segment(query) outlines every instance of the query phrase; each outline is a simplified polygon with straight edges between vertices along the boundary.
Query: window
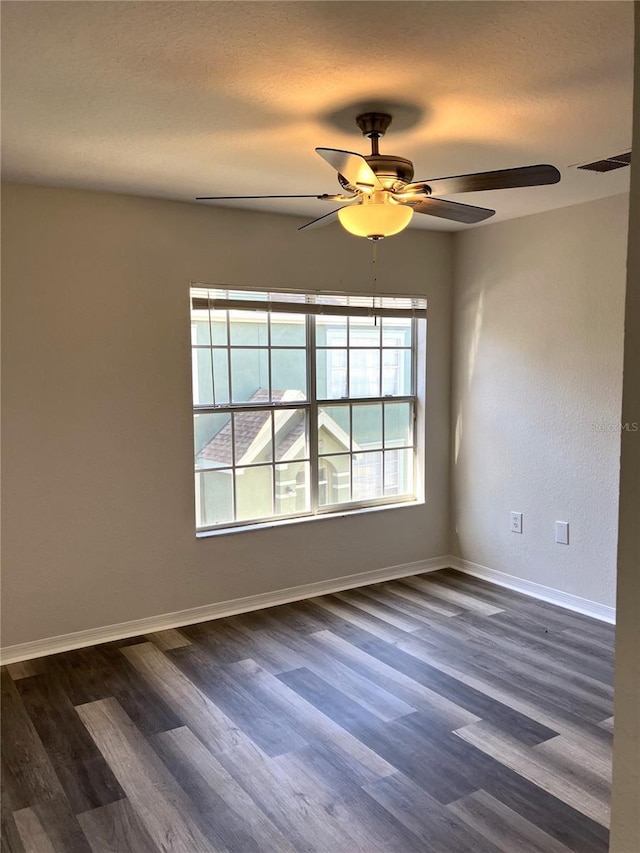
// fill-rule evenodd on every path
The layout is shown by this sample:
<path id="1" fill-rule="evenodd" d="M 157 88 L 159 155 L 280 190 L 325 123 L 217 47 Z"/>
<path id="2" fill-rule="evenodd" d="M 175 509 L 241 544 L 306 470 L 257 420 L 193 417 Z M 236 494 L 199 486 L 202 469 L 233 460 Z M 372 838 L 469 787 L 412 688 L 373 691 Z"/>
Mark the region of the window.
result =
<path id="1" fill-rule="evenodd" d="M 419 298 L 346 294 L 248 291 L 195 287 L 191 288 L 192 367 L 195 455 L 196 528 L 202 531 L 415 500 L 416 494 L 417 416 L 424 383 L 424 369 L 417 363 L 426 324 L 426 301 Z"/>

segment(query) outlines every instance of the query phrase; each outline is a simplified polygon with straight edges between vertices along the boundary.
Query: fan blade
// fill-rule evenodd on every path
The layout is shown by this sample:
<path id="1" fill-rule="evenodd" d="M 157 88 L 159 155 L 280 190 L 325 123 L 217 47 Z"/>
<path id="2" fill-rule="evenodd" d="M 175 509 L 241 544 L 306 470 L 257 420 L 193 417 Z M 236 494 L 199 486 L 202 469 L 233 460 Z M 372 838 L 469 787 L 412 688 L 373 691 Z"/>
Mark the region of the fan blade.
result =
<path id="1" fill-rule="evenodd" d="M 426 184 L 430 187 L 433 194 L 451 194 L 553 184 L 560 181 L 560 173 L 554 166 L 543 164 L 530 166 L 464 175 L 430 179 L 423 182 L 413 182 L 421 186 Z M 411 190 L 409 184 L 403 191 Z"/>
<path id="2" fill-rule="evenodd" d="M 420 201 L 410 203 L 410 206 L 417 212 L 434 216 L 453 221 L 470 224 L 480 222 L 494 215 L 494 210 L 459 203 L 443 199 L 431 197 Z"/>
<path id="3" fill-rule="evenodd" d="M 356 153 L 341 150 L 325 148 L 315 148 L 316 152 L 345 178 L 349 184 L 370 193 L 375 190 L 383 190 L 383 186 L 363 156 Z"/>
<path id="4" fill-rule="evenodd" d="M 309 228 L 320 227 L 331 224 L 337 221 L 338 217 L 337 218 L 338 211 L 343 208 L 338 208 L 301 226 L 297 230 L 299 231 L 304 230 Z"/>
<path id="5" fill-rule="evenodd" d="M 196 200 L 224 200 L 247 199 L 282 199 L 305 198 L 313 198 L 323 200 L 330 200 L 337 201 L 348 200 L 350 197 L 339 194 L 321 194 L 317 195 L 275 195 L 243 196 L 226 196 L 204 197 L 196 197 Z"/>

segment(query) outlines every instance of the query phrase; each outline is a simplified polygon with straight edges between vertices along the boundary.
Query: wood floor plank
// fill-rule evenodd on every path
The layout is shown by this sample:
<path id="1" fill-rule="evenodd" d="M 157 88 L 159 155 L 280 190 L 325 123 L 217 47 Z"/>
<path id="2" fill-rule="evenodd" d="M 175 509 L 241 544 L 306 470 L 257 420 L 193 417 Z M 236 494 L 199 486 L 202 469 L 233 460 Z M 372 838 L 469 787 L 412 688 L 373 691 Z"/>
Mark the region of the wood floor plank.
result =
<path id="1" fill-rule="evenodd" d="M 309 608 L 307 608 L 307 600 L 305 599 L 284 606 L 283 622 L 289 627 L 302 634 L 310 634 L 323 629 L 326 624 L 324 618 L 320 618 Z"/>
<path id="2" fill-rule="evenodd" d="M 304 660 L 294 647 L 287 647 L 273 640 L 267 632 L 270 625 L 269 619 L 261 620 L 257 625 L 254 621 L 254 627 L 247 626 L 241 617 L 233 617 L 228 620 L 245 639 L 245 647 L 242 653 L 235 655 L 230 662 L 236 662 L 247 659 L 255 660 L 263 667 L 274 674 L 296 668 L 305 664 Z"/>
<path id="3" fill-rule="evenodd" d="M 49 658 L 48 668 L 64 690 L 74 706 L 105 698 L 116 698 L 127 714 L 144 734 L 153 734 L 180 726 L 183 722 L 179 715 L 171 711 L 158 695 L 140 678 L 122 655 L 121 650 L 132 644 L 137 646 L 141 639 L 135 642 L 116 645 L 103 645 L 86 649 L 82 649 Z"/>
<path id="4" fill-rule="evenodd" d="M 394 583 L 394 587 L 397 591 L 399 595 L 405 595 L 409 592 L 420 596 L 428 606 L 442 616 L 448 618 L 461 615 L 467 611 L 460 607 L 439 597 L 434 596 L 429 593 L 429 587 L 422 577 L 417 576 L 413 577 L 408 577 Z"/>
<path id="5" fill-rule="evenodd" d="M 543 694 L 545 698 L 575 715 L 591 722 L 599 721 L 612 710 L 611 689 L 594 680 L 577 675 L 567 676 L 567 667 L 548 659 L 545 655 L 516 647 L 502 640 L 491 641 L 485 637 L 477 637 L 467 642 L 454 638 L 441 638 L 438 648 L 434 648 L 434 635 L 443 633 L 438 625 L 425 635 L 422 631 L 415 632 L 410 639 L 396 642 L 397 647 L 409 651 L 414 650 L 431 664 L 435 658 L 454 664 L 459 663 L 465 668 L 479 669 L 489 673 L 499 673 L 516 689 L 522 686 L 530 695 Z M 421 642 L 426 635 L 429 640 L 428 646 L 422 647 Z"/>
<path id="6" fill-rule="evenodd" d="M 377 685 L 372 684 L 366 677 L 357 677 L 334 656 L 327 653 L 311 639 L 307 629 L 320 623 L 314 617 L 302 619 L 303 635 L 291 626 L 294 621 L 289 617 L 284 623 L 274 616 L 263 614 L 263 618 L 251 633 L 258 650 L 251 657 L 274 674 L 299 668 L 306 667 L 333 681 L 339 681 L 344 692 L 362 704 L 382 719 L 393 719 L 415 710 L 401 699 Z M 272 653 L 265 659 L 265 649 L 269 649 Z M 270 665 L 275 659 L 280 664 L 275 667 Z M 295 656 L 291 653 L 295 648 Z"/>
<path id="7" fill-rule="evenodd" d="M 425 626 L 424 619 L 403 614 L 394 608 L 383 603 L 368 594 L 365 587 L 361 590 L 352 590 L 342 593 L 336 593 L 333 598 L 352 606 L 393 626 L 404 632 L 410 633 Z"/>
<path id="8" fill-rule="evenodd" d="M 247 766 L 243 761 L 244 755 L 222 752 L 216 758 L 246 793 L 257 809 L 263 812 L 299 853 L 324 853 L 340 843 L 340 838 L 348 837 L 348 833 L 339 830 L 330 819 L 330 814 L 322 809 L 317 791 L 288 775 L 276 759 L 269 759 L 268 764 Z M 245 853 L 241 848 L 237 853 Z"/>
<path id="9" fill-rule="evenodd" d="M 429 596 L 422 590 L 417 590 L 408 584 L 401 581 L 394 581 L 377 586 L 381 591 L 390 592 L 396 600 L 400 599 L 417 607 L 421 610 L 423 616 L 431 618 L 437 617 L 446 618 L 463 613 L 462 609 L 449 604 L 443 601 Z"/>
<path id="10" fill-rule="evenodd" d="M 378 720 L 375 716 L 338 689 L 306 668 L 299 669 L 280 674 L 277 679 L 293 690 L 348 732 L 358 728 L 362 724 L 376 727 Z"/>
<path id="11" fill-rule="evenodd" d="M 453 617 L 454 613 L 444 613 L 426 605 L 424 600 L 420 604 L 410 597 L 413 592 L 415 599 L 426 599 L 424 593 L 414 590 L 407 585 L 403 588 L 395 581 L 380 585 L 374 588 L 368 586 L 367 590 L 372 596 L 376 595 L 379 601 L 384 602 L 395 609 L 404 612 L 423 623 L 424 628 L 418 629 L 425 632 L 434 625 L 445 624 Z M 460 611 L 454 615 L 461 615 L 468 611 Z"/>
<path id="12" fill-rule="evenodd" d="M 303 735 L 286 724 L 286 720 L 280 719 L 267 704 L 259 702 L 239 679 L 235 678 L 221 665 L 217 665 L 199 648 L 192 646 L 172 655 L 172 659 L 180 669 L 181 673 L 185 676 L 205 695 L 212 701 L 217 709 L 267 755 L 271 757 L 302 748 L 308 744 Z"/>
<path id="13" fill-rule="evenodd" d="M 357 672 L 364 672 L 371 680 L 388 687 L 389 691 L 394 691 L 416 710 L 426 711 L 443 726 L 449 725 L 453 729 L 481 720 L 481 718 L 447 699 L 439 693 L 428 688 L 345 640 L 329 631 L 322 631 L 312 635 L 313 639 L 334 654 L 341 657 Z"/>
<path id="14" fill-rule="evenodd" d="M 505 661 L 514 660 L 513 652 L 517 650 L 519 659 L 554 672 L 564 672 L 565 677 L 570 677 L 573 684 L 580 686 L 597 696 L 610 700 L 612 696 L 611 673 L 610 663 L 603 663 L 587 649 L 564 648 L 557 639 L 559 635 L 524 629 L 510 621 L 501 613 L 489 619 L 467 613 L 456 622 L 456 633 L 451 633 L 451 627 L 448 623 L 432 625 L 428 632 L 415 632 L 419 636 L 424 636 L 431 641 L 434 633 L 442 635 L 445 642 L 456 636 L 476 649 L 486 653 L 506 651 Z M 590 663 L 590 667 L 584 666 L 586 660 Z"/>
<path id="15" fill-rule="evenodd" d="M 278 757 L 277 761 L 286 776 L 295 780 L 298 787 L 310 792 L 319 810 L 318 817 L 321 830 L 326 826 L 328 814 L 338 831 L 333 839 L 327 839 L 323 849 L 371 853 L 423 853 L 421 842 L 415 835 L 390 815 L 381 814 L 374 801 L 346 774 L 336 774 L 334 765 L 316 747 L 310 747 L 298 753 Z"/>
<path id="16" fill-rule="evenodd" d="M 442 570 L 198 624 L 125 639 L 2 668 L 3 737 L 1 823 L 2 853 L 105 853 L 210 853 L 607 853 L 607 822 L 611 772 L 613 627 L 452 570 Z"/>
<path id="17" fill-rule="evenodd" d="M 614 664 L 615 650 L 612 641 L 598 636 L 591 636 L 586 629 L 568 629 L 553 632 L 553 638 L 557 644 L 571 652 L 588 655 L 611 666 Z"/>
<path id="18" fill-rule="evenodd" d="M 372 682 L 361 674 L 357 675 L 334 655 L 326 651 L 321 644 L 315 642 L 315 635 L 298 636 L 295 632 L 276 626 L 266 631 L 257 632 L 259 636 L 269 635 L 273 641 L 283 646 L 295 646 L 300 655 L 300 664 L 333 683 L 339 683 L 342 691 L 348 696 L 381 719 L 387 721 L 413 712 L 415 708 L 381 686 Z"/>
<path id="19" fill-rule="evenodd" d="M 612 662 L 614 658 L 614 648 L 613 637 L 609 636 L 603 636 L 598 634 L 594 635 L 588 627 L 581 627 L 577 628 L 565 628 L 558 632 L 561 638 L 569 641 L 580 649 L 585 650 L 590 650 L 599 657 Z"/>
<path id="20" fill-rule="evenodd" d="M 417 575 L 419 579 L 427 580 L 431 577 L 450 588 L 472 596 L 477 600 L 501 609 L 507 609 L 527 601 L 527 597 L 522 594 L 499 588 L 494 584 L 450 568 L 446 568 L 432 573 Z M 505 592 L 510 595 L 508 607 L 505 607 Z"/>
<path id="21" fill-rule="evenodd" d="M 178 648 L 190 645 L 190 640 L 180 631 L 176 629 L 169 629 L 163 631 L 151 633 L 146 635 L 146 639 L 152 642 L 162 651 Z"/>
<path id="22" fill-rule="evenodd" d="M 325 607 L 320 606 L 317 602 L 321 600 L 319 597 L 315 599 L 308 599 L 300 603 L 308 613 L 317 617 L 322 623 L 322 630 L 330 630 L 339 636 L 349 641 L 355 635 L 366 634 L 370 639 L 379 635 L 356 625 L 343 616 Z M 401 634 L 396 629 L 392 629 L 391 637 Z M 336 599 L 333 603 L 336 609 L 342 604 Z M 330 596 L 326 596 L 326 601 L 329 605 L 333 604 Z M 357 617 L 360 613 L 354 608 L 349 608 Z M 384 629 L 384 624 L 370 617 L 375 623 L 381 625 Z"/>
<path id="23" fill-rule="evenodd" d="M 295 714 L 315 737 L 323 743 L 332 745 L 337 752 L 345 754 L 354 768 L 358 766 L 368 772 L 370 778 L 383 777 L 395 772 L 395 768 L 378 755 L 376 751 L 368 748 L 344 728 L 281 680 L 261 668 L 251 660 L 232 665 L 250 676 L 259 691 L 280 707 L 280 714 Z"/>
<path id="24" fill-rule="evenodd" d="M 413 679 L 446 697 L 457 705 L 486 720 L 490 720 L 500 727 L 531 744 L 546 740 L 556 735 L 556 731 L 550 730 L 529 718 L 442 672 L 431 664 L 429 653 L 423 656 L 419 639 L 407 645 L 402 641 L 403 648 L 390 646 L 376 641 L 364 644 L 361 648 Z"/>
<path id="25" fill-rule="evenodd" d="M 12 815 L 10 819 L 6 816 L 2 818 L 1 827 L 1 831 L 2 843 L 0 847 L 3 853 L 26 853 L 25 848 Z"/>
<path id="26" fill-rule="evenodd" d="M 21 679 L 17 685 L 23 704 L 47 753 L 73 812 L 77 813 L 104 805 L 124 797 L 124 793 L 95 744 L 80 721 L 74 707 L 60 685 L 48 671 L 40 675 Z"/>
<path id="27" fill-rule="evenodd" d="M 216 753 L 242 745 L 248 749 L 254 760 L 260 760 L 264 755 L 237 726 L 230 718 L 226 715 L 171 661 L 150 642 L 122 648 L 121 653 L 127 658 L 143 678 L 174 711 L 179 712 L 185 723 Z"/>
<path id="28" fill-rule="evenodd" d="M 306 826 L 304 849 L 312 850 L 316 853 L 324 853 L 329 850 L 338 853 L 380 853 L 380 847 L 362 841 L 358 836 L 357 826 L 354 833 L 353 819 L 342 802 L 306 774 L 299 772 L 290 755 L 276 757 L 273 761 L 274 771 L 282 781 L 283 788 L 292 804 L 292 812 L 297 816 L 299 824 L 303 822 Z"/>
<path id="29" fill-rule="evenodd" d="M 474 832 L 491 842 L 504 853 L 566 853 L 570 853 L 570 849 L 484 791 L 480 790 L 447 806 L 448 810 L 467 825 Z"/>
<path id="30" fill-rule="evenodd" d="M 395 728 L 394 734 L 399 735 L 399 729 L 403 739 L 413 743 L 418 751 L 432 754 L 438 767 L 447 768 L 447 776 L 453 774 L 464 781 L 458 786 L 461 791 L 466 783 L 469 793 L 483 788 L 487 780 L 501 773 L 503 765 L 493 757 L 476 749 L 458 736 L 456 732 L 440 731 L 432 725 L 428 716 L 417 711 L 412 717 L 403 718 Z M 446 805 L 456 799 L 455 790 L 452 795 L 448 792 L 446 797 L 439 791 L 432 795 Z"/>
<path id="31" fill-rule="evenodd" d="M 454 665 L 432 656 L 430 662 L 433 667 L 462 683 L 533 720 L 552 731 L 602 742 L 602 737 L 598 737 L 595 728 L 587 726 L 584 721 L 569 713 L 563 713 L 562 709 L 549 703 L 542 694 L 514 689 L 511 682 L 499 677 L 495 672 L 491 673 L 477 668 L 468 662 L 457 661 Z M 611 746 L 610 741 L 607 747 L 610 753 Z"/>
<path id="32" fill-rule="evenodd" d="M 161 761 L 115 699 L 104 699 L 77 707 L 77 712 L 123 788 L 129 801 L 156 845 L 162 850 L 170 850 L 174 853 L 193 853 L 198 850 L 204 853 L 227 853 L 226 848 L 207 839 L 198 826 L 195 813 L 187 798 Z"/>
<path id="33" fill-rule="evenodd" d="M 394 775 L 366 786 L 364 790 L 384 808 L 419 838 L 424 846 L 424 850 L 430 853 L 463 853 L 500 853 L 500 848 L 496 847 L 491 841 L 476 833 L 466 824 L 404 774 L 400 772 Z"/>
<path id="34" fill-rule="evenodd" d="M 33 808 L 28 807 L 14 812 L 14 818 L 25 849 L 29 853 L 56 853 L 55 849 L 36 813 Z"/>
<path id="35" fill-rule="evenodd" d="M 404 636 L 406 632 L 392 625 L 388 622 L 334 596 L 324 596 L 310 599 L 310 603 L 338 618 L 347 626 L 354 626 L 369 633 L 378 638 L 388 642 L 393 642 L 398 638 Z M 340 633 L 340 627 L 334 623 L 335 629 Z"/>
<path id="36" fill-rule="evenodd" d="M 206 623 L 201 623 L 183 628 L 183 632 L 192 643 L 206 648 L 215 659 L 222 663 L 235 662 L 246 658 L 254 653 L 256 646 L 252 632 L 244 627 L 240 619 L 234 621 L 236 617 L 227 618 Z"/>
<path id="37" fill-rule="evenodd" d="M 489 722 L 483 721 L 458 730 L 456 734 L 461 738 L 531 782 L 605 827 L 609 825 L 610 810 L 609 801 L 600 788 L 590 784 L 590 780 L 581 777 L 579 784 L 570 774 L 550 765 L 539 753 L 499 730 Z"/>
<path id="38" fill-rule="evenodd" d="M 24 847 L 14 819 L 14 812 L 25 806 L 12 772 L 5 762 L 4 756 L 0 756 L 1 781 L 0 802 L 0 850 L 5 853 L 25 853 Z"/>
<path id="39" fill-rule="evenodd" d="M 563 630 L 569 628 L 584 628 L 593 636 L 600 636 L 613 643 L 614 626 L 573 611 L 569 611 L 557 605 L 491 583 L 482 579 L 450 569 L 446 569 L 434 573 L 434 579 L 474 596 L 479 597 L 506 611 L 526 615 L 551 630 Z"/>
<path id="40" fill-rule="evenodd" d="M 79 814 L 78 820 L 91 848 L 92 853 L 142 853 L 160 853 L 161 849 L 154 842 L 127 799 L 122 799 L 107 805 Z"/>
<path id="41" fill-rule="evenodd" d="M 7 670 L 14 681 L 36 675 L 42 672 L 45 664 L 42 658 L 29 660 L 7 665 Z"/>
<path id="42" fill-rule="evenodd" d="M 195 736 L 188 728 L 184 727 L 155 736 L 154 741 L 160 748 L 160 753 L 178 781 L 201 813 L 211 817 L 230 853 L 296 853 L 295 848 L 239 784 Z"/>
<path id="43" fill-rule="evenodd" d="M 2 708 L 2 757 L 4 770 L 5 795 L 10 796 L 14 810 L 20 810 L 63 794 L 62 788 L 36 730 L 25 709 L 15 685 L 6 671 L 1 676 Z"/>
<path id="44" fill-rule="evenodd" d="M 563 666 L 575 676 L 579 676 L 591 682 L 597 682 L 611 689 L 613 677 L 612 656 L 605 659 L 599 654 L 590 649 L 571 648 L 562 643 L 558 638 L 560 631 L 546 631 L 540 627 L 540 623 L 525 615 L 505 611 L 482 623 L 485 630 L 493 630 L 494 634 L 503 638 L 511 638 L 518 646 L 543 654 L 554 664 Z"/>
<path id="45" fill-rule="evenodd" d="M 528 780 L 521 775 L 505 768 L 504 771 L 487 780 L 484 789 L 496 799 L 568 847 L 575 853 L 606 853 L 609 849 L 609 834 L 608 829 Z"/>
<path id="46" fill-rule="evenodd" d="M 610 796 L 612 767 L 610 746 L 592 739 L 584 738 L 576 738 L 565 735 L 558 736 L 533 747 L 534 752 L 552 764 L 561 768 L 566 773 L 575 778 L 580 778 L 582 782 L 588 784 L 591 789 L 600 789 L 604 799 L 608 801 Z"/>
<path id="47" fill-rule="evenodd" d="M 150 643 L 137 646 L 130 646 L 123 650 L 145 678 L 149 678 L 170 705 L 174 702 L 178 703 L 189 727 L 209 749 L 256 803 L 288 837 L 303 840 L 300 836 L 301 812 L 305 807 L 305 800 L 277 766 L 245 735 L 191 682 Z M 331 727 L 338 743 L 351 749 L 362 763 L 367 763 L 381 773 L 393 770 L 382 759 L 362 745 L 358 748 L 346 732 L 335 735 L 337 727 Z M 316 848 L 310 842 L 305 849 L 325 853 L 325 850 Z M 320 722 L 325 732 L 329 726 Z"/>
<path id="48" fill-rule="evenodd" d="M 71 811 L 67 802 L 63 795 L 40 803 L 27 810 L 33 812 L 28 818 L 28 824 L 35 837 L 29 842 L 24 838 L 24 845 L 27 853 L 31 850 L 30 844 L 34 844 L 37 850 L 39 844 L 45 845 L 43 849 L 48 850 L 47 843 L 57 853 L 91 853 L 90 847 L 76 817 Z M 38 832 L 38 826 L 42 828 L 42 832 Z M 21 813 L 14 813 L 16 817 Z"/>
<path id="49" fill-rule="evenodd" d="M 477 597 L 452 588 L 442 583 L 437 579 L 438 575 L 434 573 L 433 576 L 420 576 L 409 579 L 408 584 L 418 589 L 422 589 L 430 595 L 448 602 L 463 610 L 469 610 L 484 616 L 490 616 L 501 612 L 502 608 L 484 602 Z"/>
<path id="50" fill-rule="evenodd" d="M 437 799 L 447 803 L 475 790 L 476 786 L 466 778 L 465 774 L 459 767 L 453 768 L 447 765 L 438 749 L 431 744 L 418 743 L 408 730 L 402 726 L 402 721 L 383 724 L 339 691 L 307 670 L 298 670 L 279 675 L 280 679 L 351 733 L 395 768 L 402 771 Z"/>
<path id="51" fill-rule="evenodd" d="M 377 585 L 364 587 L 358 591 L 360 596 L 369 599 L 372 603 L 381 605 L 385 612 L 403 617 L 407 617 L 411 620 L 417 622 L 424 627 L 429 627 L 434 618 L 446 618 L 432 611 L 430 612 L 408 600 L 397 597 L 394 593 L 395 586 L 391 584 Z"/>
<path id="52" fill-rule="evenodd" d="M 562 670 L 549 665 L 542 659 L 536 664 L 523 658 L 518 666 L 513 662 L 501 664 L 505 655 L 499 654 L 497 662 L 494 656 L 480 652 L 472 656 L 471 666 L 487 673 L 499 672 L 504 680 L 511 685 L 513 690 L 518 690 L 532 697 L 542 694 L 547 702 L 573 716 L 591 724 L 597 724 L 613 710 L 612 698 L 597 696 L 595 689 L 590 691 L 576 680 L 562 675 Z M 456 656 L 448 656 L 444 658 L 457 663 Z"/>
<path id="53" fill-rule="evenodd" d="M 284 626 L 302 635 L 312 633 L 323 628 L 325 624 L 323 619 L 319 619 L 306 609 L 306 600 L 300 600 L 292 603 L 257 611 L 262 615 L 267 617 L 268 625 L 272 625 L 275 619 L 279 625 Z"/>

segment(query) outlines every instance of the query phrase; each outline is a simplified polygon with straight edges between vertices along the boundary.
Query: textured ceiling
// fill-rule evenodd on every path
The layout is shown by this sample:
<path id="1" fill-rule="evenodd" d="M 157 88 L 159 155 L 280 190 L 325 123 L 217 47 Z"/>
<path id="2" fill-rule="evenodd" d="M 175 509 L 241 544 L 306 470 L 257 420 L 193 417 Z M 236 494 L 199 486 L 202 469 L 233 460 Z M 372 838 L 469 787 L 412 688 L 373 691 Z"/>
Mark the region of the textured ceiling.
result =
<path id="1" fill-rule="evenodd" d="M 630 149 L 633 51 L 633 5 L 629 2 L 345 2 L 47 2 L 2 2 L 2 116 L 3 172 L 6 179 L 190 200 L 197 195 L 337 192 L 336 173 L 313 152 L 316 145 L 368 152 L 368 143 L 355 127 L 356 104 L 374 106 L 396 103 L 394 124 L 382 142 L 382 150 L 414 161 L 416 179 L 548 162 L 560 168 L 563 182 L 555 186 L 470 194 L 451 198 L 498 209 L 495 221 L 627 191 L 630 169 L 603 174 L 576 171 L 575 165 Z M 327 201 L 243 202 L 240 206 L 313 216 L 328 213 Z M 466 227 L 416 215 L 418 226 L 438 229 Z"/>

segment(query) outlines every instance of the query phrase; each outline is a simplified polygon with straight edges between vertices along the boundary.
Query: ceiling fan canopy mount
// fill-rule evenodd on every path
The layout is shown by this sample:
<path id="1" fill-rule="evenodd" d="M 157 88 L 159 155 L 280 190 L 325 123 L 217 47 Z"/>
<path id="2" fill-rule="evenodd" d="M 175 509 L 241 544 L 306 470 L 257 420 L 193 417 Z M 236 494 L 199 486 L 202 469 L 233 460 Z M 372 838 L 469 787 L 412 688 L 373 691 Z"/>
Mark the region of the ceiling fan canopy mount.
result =
<path id="1" fill-rule="evenodd" d="M 314 198 L 339 202 L 340 207 L 302 226 L 298 230 L 329 224 L 338 220 L 346 230 L 353 234 L 375 240 L 398 233 L 406 228 L 415 212 L 468 224 L 478 223 L 494 215 L 494 210 L 433 197 L 439 195 L 554 184 L 560 180 L 560 172 L 553 166 L 545 164 L 415 181 L 413 163 L 406 158 L 379 153 L 379 140 L 387 131 L 392 121 L 391 114 L 380 112 L 365 112 L 356 116 L 356 122 L 363 135 L 371 140 L 371 153 L 367 155 L 332 148 L 316 148 L 316 152 L 335 169 L 343 193 L 288 196 L 232 196 L 200 197 L 196 200 L 255 199 L 266 198 Z"/>
<path id="2" fill-rule="evenodd" d="M 381 112 L 366 112 L 356 116 L 356 122 L 363 135 L 370 138 L 375 136 L 377 138 L 384 136 L 392 121 L 392 117 L 390 114 Z"/>

